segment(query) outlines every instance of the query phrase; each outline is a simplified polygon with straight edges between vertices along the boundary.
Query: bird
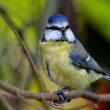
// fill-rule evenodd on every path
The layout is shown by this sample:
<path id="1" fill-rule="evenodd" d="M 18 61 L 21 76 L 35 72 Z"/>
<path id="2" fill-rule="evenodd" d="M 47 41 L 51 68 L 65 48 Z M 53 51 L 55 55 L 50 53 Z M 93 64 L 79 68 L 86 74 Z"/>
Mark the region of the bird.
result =
<path id="1" fill-rule="evenodd" d="M 44 33 L 40 41 L 40 46 L 41 62 L 43 69 L 47 76 L 50 80 L 64 88 L 64 89 L 57 91 L 56 93 L 60 95 L 68 89 L 71 90 L 78 90 L 85 89 L 91 85 L 94 82 L 99 79 L 103 78 L 107 80 L 110 80 L 110 75 L 104 72 L 98 64 L 87 51 L 80 42 L 74 34 L 71 29 L 69 25 L 69 23 L 67 17 L 61 14 L 52 14 L 48 19 L 47 25 L 46 25 Z M 63 100 L 62 102 L 66 100 L 64 100 L 64 96 L 63 94 L 63 98 L 61 97 Z"/>

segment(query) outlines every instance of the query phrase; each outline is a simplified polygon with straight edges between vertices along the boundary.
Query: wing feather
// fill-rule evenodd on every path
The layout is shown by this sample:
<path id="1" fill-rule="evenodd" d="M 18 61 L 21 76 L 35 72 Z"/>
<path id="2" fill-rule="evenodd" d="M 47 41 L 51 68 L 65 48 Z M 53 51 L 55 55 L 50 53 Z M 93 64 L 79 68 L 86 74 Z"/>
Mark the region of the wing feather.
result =
<path id="1" fill-rule="evenodd" d="M 95 60 L 89 55 L 90 54 L 86 52 L 86 51 L 80 42 L 77 40 L 76 45 L 72 51 L 70 52 L 69 56 L 74 66 L 75 65 L 77 67 L 84 69 L 86 69 L 88 72 L 88 70 L 92 70 L 98 73 L 100 73 L 104 75 L 106 75 L 103 71 L 99 66 Z"/>

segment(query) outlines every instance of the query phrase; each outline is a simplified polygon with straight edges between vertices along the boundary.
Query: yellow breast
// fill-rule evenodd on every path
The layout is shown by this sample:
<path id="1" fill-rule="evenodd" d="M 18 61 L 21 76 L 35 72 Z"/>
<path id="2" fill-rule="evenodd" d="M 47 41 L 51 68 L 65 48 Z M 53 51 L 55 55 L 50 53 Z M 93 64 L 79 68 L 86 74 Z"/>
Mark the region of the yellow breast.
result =
<path id="1" fill-rule="evenodd" d="M 42 64 L 44 69 L 47 74 L 47 76 L 49 76 L 47 72 L 47 65 L 46 65 L 48 62 L 49 66 L 49 72 L 51 76 L 51 78 L 50 79 L 56 83 L 62 86 L 67 87 L 71 89 L 80 89 L 85 88 L 92 82 L 91 77 L 91 76 L 87 74 L 86 70 L 77 68 L 73 65 L 71 59 L 69 57 L 69 53 L 74 47 L 74 45 L 66 42 L 54 42 L 50 41 L 48 42 L 44 42 L 40 44 L 41 50 L 41 56 Z M 94 72 L 93 74 L 95 74 Z"/>

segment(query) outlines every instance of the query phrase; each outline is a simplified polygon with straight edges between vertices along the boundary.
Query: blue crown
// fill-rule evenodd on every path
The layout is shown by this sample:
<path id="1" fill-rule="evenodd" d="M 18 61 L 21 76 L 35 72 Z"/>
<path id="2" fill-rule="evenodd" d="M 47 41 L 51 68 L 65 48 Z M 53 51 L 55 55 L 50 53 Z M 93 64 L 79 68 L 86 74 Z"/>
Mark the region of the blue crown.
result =
<path id="1" fill-rule="evenodd" d="M 48 23 L 50 24 L 55 23 L 68 22 L 67 18 L 63 15 L 61 14 L 55 14 L 51 16 L 48 18 Z"/>

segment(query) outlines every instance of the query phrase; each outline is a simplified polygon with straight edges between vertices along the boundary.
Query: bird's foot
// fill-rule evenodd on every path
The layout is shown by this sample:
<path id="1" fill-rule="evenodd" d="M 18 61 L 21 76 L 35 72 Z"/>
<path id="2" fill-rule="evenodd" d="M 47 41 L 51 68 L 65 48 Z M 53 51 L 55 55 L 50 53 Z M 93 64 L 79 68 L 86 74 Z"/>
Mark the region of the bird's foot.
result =
<path id="1" fill-rule="evenodd" d="M 69 101 L 68 100 L 67 96 L 63 93 L 69 90 L 66 88 L 64 88 L 55 92 L 54 93 L 54 94 L 59 96 L 59 100 L 57 101 L 52 102 L 56 105 L 57 105 L 64 103 Z"/>

